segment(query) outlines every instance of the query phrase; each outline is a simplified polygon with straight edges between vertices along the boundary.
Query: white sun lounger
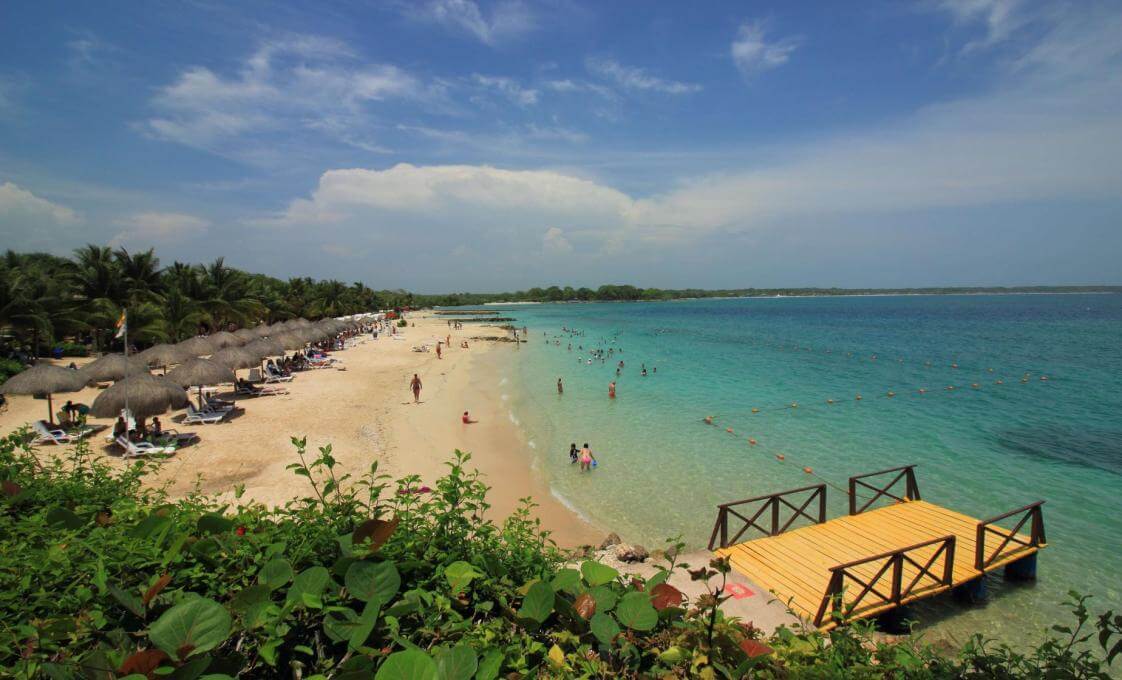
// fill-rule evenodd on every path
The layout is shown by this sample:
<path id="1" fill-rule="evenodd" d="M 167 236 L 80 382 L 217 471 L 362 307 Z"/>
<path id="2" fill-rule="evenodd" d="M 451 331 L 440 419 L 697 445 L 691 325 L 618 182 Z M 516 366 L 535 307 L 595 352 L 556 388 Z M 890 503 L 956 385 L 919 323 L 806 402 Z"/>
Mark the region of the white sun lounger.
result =
<path id="1" fill-rule="evenodd" d="M 227 414 L 226 412 L 212 413 L 204 412 L 197 410 L 193 404 L 188 404 L 187 411 L 183 423 L 190 424 L 198 423 L 207 424 L 213 424 L 221 422 Z"/>
<path id="2" fill-rule="evenodd" d="M 76 434 L 70 434 L 61 429 L 56 428 L 52 429 L 43 420 L 39 420 L 34 423 L 34 430 L 37 436 L 33 444 L 38 444 L 51 443 L 57 445 L 72 443 L 79 440 L 89 434 L 93 430 L 85 429 Z"/>
<path id="3" fill-rule="evenodd" d="M 124 451 L 123 457 L 128 458 L 139 457 L 156 454 L 170 454 L 175 452 L 174 447 L 163 447 L 155 445 L 145 441 L 134 442 L 123 436 L 116 437 L 116 442 Z"/>
<path id="4" fill-rule="evenodd" d="M 293 376 L 280 374 L 266 368 L 264 375 L 264 382 L 266 383 L 289 382 L 293 380 Z"/>

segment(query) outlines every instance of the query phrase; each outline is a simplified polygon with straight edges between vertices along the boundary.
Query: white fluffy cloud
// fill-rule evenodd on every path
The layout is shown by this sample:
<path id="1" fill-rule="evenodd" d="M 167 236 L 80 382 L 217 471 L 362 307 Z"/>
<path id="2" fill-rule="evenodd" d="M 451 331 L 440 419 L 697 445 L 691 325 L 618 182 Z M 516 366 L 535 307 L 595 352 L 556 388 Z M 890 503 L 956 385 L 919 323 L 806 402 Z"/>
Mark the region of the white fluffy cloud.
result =
<path id="1" fill-rule="evenodd" d="M 699 84 L 663 79 L 650 74 L 642 68 L 623 65 L 614 60 L 605 58 L 588 58 L 586 62 L 586 67 L 592 74 L 614 83 L 623 89 L 642 91 L 648 91 L 679 95 L 698 92 L 703 88 Z"/>
<path id="2" fill-rule="evenodd" d="M 801 42 L 794 38 L 787 38 L 771 41 L 767 39 L 764 21 L 754 21 L 741 24 L 736 39 L 732 42 L 730 50 L 732 59 L 739 70 L 745 75 L 750 75 L 785 64 Z"/>
<path id="3" fill-rule="evenodd" d="M 485 44 L 492 45 L 506 38 L 521 35 L 534 28 L 535 22 L 530 10 L 521 2 L 514 0 L 498 3 L 487 16 L 473 0 L 431 0 L 417 5 L 407 5 L 409 14 L 416 18 L 441 24 L 449 28 L 466 32 Z"/>
<path id="4" fill-rule="evenodd" d="M 37 221 L 45 221 L 58 225 L 69 225 L 79 223 L 79 218 L 76 212 L 68 207 L 57 204 L 35 195 L 30 191 L 22 188 L 10 182 L 0 183 L 0 219 L 7 223 L 14 223 L 22 219 Z"/>
<path id="5" fill-rule="evenodd" d="M 0 241 L 4 242 L 4 247 L 19 250 L 39 250 L 51 252 L 66 252 L 76 240 L 78 230 L 83 224 L 82 218 L 75 210 L 36 195 L 30 191 L 11 182 L 0 183 Z"/>
<path id="6" fill-rule="evenodd" d="M 206 236 L 210 224 L 208 220 L 187 214 L 164 212 L 143 212 L 119 220 L 115 223 L 122 229 L 112 239 L 109 244 L 115 247 L 122 246 L 134 248 L 144 248 L 178 243 Z"/>

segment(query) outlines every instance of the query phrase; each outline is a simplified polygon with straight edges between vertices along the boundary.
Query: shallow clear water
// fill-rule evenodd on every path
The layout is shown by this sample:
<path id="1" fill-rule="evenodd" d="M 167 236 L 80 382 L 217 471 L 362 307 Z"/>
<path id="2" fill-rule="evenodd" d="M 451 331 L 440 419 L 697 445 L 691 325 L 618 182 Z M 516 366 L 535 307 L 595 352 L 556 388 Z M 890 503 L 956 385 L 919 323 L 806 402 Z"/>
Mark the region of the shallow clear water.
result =
<path id="1" fill-rule="evenodd" d="M 1035 585 L 1011 585 L 991 576 L 989 604 L 965 608 L 942 598 L 915 610 L 931 637 L 962 637 L 962 631 L 980 631 L 1016 644 L 1033 639 L 1064 614 L 1061 603 L 1070 589 L 1093 594 L 1098 607 L 1122 606 L 1116 566 L 1122 550 L 1122 295 L 1028 295 L 1020 296 L 910 296 L 710 300 L 652 303 L 514 306 L 506 309 L 531 331 L 517 362 L 505 362 L 505 400 L 534 446 L 535 463 L 556 494 L 595 523 L 653 547 L 679 533 L 693 548 L 706 544 L 717 503 L 819 482 L 802 468 L 842 488 L 849 475 L 915 462 L 922 497 L 977 517 L 989 517 L 1043 498 L 1049 547 L 1041 556 Z M 568 444 L 589 442 L 602 464 L 592 475 L 581 475 L 567 461 Z M 623 348 L 606 362 L 587 365 L 588 348 Z M 831 513 L 845 512 L 845 494 L 830 488 Z M 607 399 L 607 385 L 616 379 L 619 398 Z M 562 326 L 583 331 L 583 337 L 561 335 Z M 564 397 L 555 393 L 558 376 L 566 383 Z M 627 363 L 618 379 L 614 374 L 619 358 Z M 716 417 L 716 427 L 701 423 L 705 415 Z"/>

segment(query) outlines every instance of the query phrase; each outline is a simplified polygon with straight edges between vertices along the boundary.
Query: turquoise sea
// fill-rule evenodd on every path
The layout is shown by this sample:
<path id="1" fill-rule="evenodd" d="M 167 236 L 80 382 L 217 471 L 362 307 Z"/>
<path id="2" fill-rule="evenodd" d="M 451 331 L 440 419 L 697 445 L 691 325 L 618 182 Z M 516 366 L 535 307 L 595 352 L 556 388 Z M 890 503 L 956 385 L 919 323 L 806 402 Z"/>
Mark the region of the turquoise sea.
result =
<path id="1" fill-rule="evenodd" d="M 1122 607 L 1118 565 L 1122 557 L 1122 295 L 1009 295 L 1005 296 L 911 296 L 729 299 L 669 302 L 520 305 L 499 308 L 529 328 L 529 342 L 518 349 L 520 361 L 502 361 L 502 399 L 532 445 L 533 463 L 559 498 L 598 525 L 653 548 L 678 534 L 692 547 L 705 547 L 718 503 L 828 481 L 831 513 L 844 514 L 847 500 L 840 490 L 851 475 L 915 462 L 922 497 L 977 517 L 989 517 L 1043 498 L 1049 547 L 1041 554 L 1036 584 L 1005 584 L 998 575 L 990 578 L 988 605 L 965 607 L 942 598 L 914 610 L 929 638 L 963 638 L 962 630 L 977 631 L 1020 645 L 1065 616 L 1062 602 L 1070 589 L 1093 595 L 1096 608 Z M 568 444 L 588 441 L 602 464 L 585 476 L 568 463 Z M 608 361 L 587 363 L 591 348 L 618 350 Z M 607 399 L 608 382 L 618 382 L 618 399 Z M 557 377 L 564 379 L 565 395 L 556 394 Z M 715 427 L 701 422 L 706 415 L 715 416 Z M 620 358 L 626 363 L 618 379 L 615 374 Z"/>

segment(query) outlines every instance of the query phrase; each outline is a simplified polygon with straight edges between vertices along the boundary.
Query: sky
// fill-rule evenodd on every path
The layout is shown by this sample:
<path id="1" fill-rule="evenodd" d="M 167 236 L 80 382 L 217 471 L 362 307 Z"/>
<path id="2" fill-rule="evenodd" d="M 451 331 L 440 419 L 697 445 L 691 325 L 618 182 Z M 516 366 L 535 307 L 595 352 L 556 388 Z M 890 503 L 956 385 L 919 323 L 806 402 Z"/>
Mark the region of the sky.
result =
<path id="1" fill-rule="evenodd" d="M 211 0 L 92 3 L 11 0 L 0 4 L 0 248 L 67 254 L 88 242 L 140 250 L 154 246 L 163 263 L 214 260 L 280 277 L 311 276 L 421 292 L 504 291 L 534 286 L 621 283 L 659 287 L 717 287 L 1121 284 L 1122 272 L 1122 3 L 1114 1 L 936 0 L 681 2 L 544 0 L 349 0 L 297 3 Z"/>

